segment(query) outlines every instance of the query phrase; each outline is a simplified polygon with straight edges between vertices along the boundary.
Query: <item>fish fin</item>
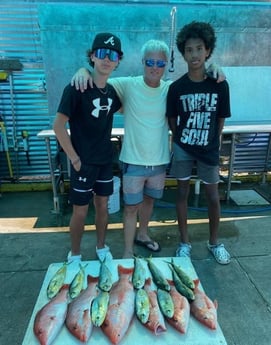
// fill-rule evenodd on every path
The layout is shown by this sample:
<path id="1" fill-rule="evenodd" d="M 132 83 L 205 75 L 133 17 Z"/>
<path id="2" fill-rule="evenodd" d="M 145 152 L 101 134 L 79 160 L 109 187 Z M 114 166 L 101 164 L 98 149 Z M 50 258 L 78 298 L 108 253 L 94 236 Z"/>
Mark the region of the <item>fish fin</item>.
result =
<path id="1" fill-rule="evenodd" d="M 218 301 L 217 300 L 213 300 L 215 301 L 213 302 L 216 309 L 218 309 Z"/>

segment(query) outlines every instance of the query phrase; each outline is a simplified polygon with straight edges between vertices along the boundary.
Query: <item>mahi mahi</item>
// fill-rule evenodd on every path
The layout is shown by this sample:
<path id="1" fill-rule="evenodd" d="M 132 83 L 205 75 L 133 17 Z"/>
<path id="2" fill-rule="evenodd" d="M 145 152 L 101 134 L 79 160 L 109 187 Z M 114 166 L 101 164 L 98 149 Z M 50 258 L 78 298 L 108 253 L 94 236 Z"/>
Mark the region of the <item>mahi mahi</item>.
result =
<path id="1" fill-rule="evenodd" d="M 106 259 L 102 262 L 101 263 L 99 273 L 99 278 L 98 285 L 101 290 L 104 291 L 109 292 L 112 287 L 113 283 L 113 279 L 112 274 L 106 263 Z"/>
<path id="2" fill-rule="evenodd" d="M 139 257 L 134 257 L 134 270 L 132 279 L 133 285 L 135 289 L 140 289 L 144 287 L 146 276 L 146 271 L 144 265 L 143 267 L 143 263 L 142 259 L 138 258 Z"/>
<path id="3" fill-rule="evenodd" d="M 47 297 L 50 299 L 56 296 L 57 294 L 60 290 L 64 283 L 66 277 L 67 269 L 67 262 L 64 262 L 64 263 L 55 273 L 51 279 L 48 285 L 47 290 Z"/>
<path id="4" fill-rule="evenodd" d="M 156 285 L 158 287 L 164 290 L 169 291 L 170 291 L 170 286 L 168 282 L 165 278 L 163 274 L 156 264 L 154 264 L 151 258 L 146 258 L 147 261 L 149 269 L 152 275 L 153 281 Z"/>
<path id="5" fill-rule="evenodd" d="M 146 291 L 142 288 L 141 288 L 137 290 L 136 289 L 135 307 L 136 315 L 140 321 L 140 322 L 144 324 L 148 321 L 150 312 L 150 303 L 148 295 Z"/>
<path id="6" fill-rule="evenodd" d="M 70 292 L 70 297 L 73 299 L 77 297 L 83 289 L 85 280 L 85 267 L 88 265 L 82 266 L 80 263 L 80 268 L 79 270 L 73 279 L 70 285 L 69 294 Z"/>
<path id="7" fill-rule="evenodd" d="M 95 326 L 100 327 L 104 321 L 108 309 L 109 299 L 109 292 L 104 291 L 100 291 L 100 292 L 97 297 L 93 300 L 91 307 L 91 317 L 92 321 Z"/>

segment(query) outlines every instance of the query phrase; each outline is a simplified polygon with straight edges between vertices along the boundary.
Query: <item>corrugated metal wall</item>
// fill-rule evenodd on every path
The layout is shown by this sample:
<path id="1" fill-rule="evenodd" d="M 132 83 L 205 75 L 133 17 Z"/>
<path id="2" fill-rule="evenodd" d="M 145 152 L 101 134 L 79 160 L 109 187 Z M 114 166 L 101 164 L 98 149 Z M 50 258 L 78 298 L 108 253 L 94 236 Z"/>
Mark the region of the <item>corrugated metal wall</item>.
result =
<path id="1" fill-rule="evenodd" d="M 4 152 L 5 146 L 3 142 L 4 138 L 1 130 L 0 153 L 0 179 L 4 180 L 12 177 L 16 180 L 25 176 L 36 175 L 49 175 L 47 155 L 45 148 L 45 144 L 42 140 L 37 138 L 37 133 L 41 130 L 49 127 L 50 123 L 50 119 L 48 113 L 48 107 L 46 89 L 39 30 L 37 4 L 29 2 L 0 2 L 0 59 L 19 59 L 23 67 L 21 71 L 15 71 L 11 72 L 6 82 L 0 81 L 0 112 L 5 125 L 8 144 L 8 152 Z M 27 158 L 26 146 L 26 142 L 29 150 Z M 7 158 L 11 158 L 9 165 Z M 23 142 L 23 135 L 26 137 Z"/>
<path id="2" fill-rule="evenodd" d="M 36 136 L 41 129 L 51 128 L 53 118 L 53 114 L 49 114 L 47 98 L 44 65 L 38 14 L 38 6 L 42 3 L 57 3 L 57 1 L 0 1 L 0 63 L 5 59 L 19 59 L 23 66 L 22 70 L 12 72 L 6 82 L 0 81 L 0 114 L 4 121 L 8 142 L 8 152 L 4 152 L 5 148 L 2 130 L 0 132 L 0 182 L 6 179 L 19 180 L 30 177 L 42 178 L 49 175 L 48 159 L 44 141 Z M 102 1 L 109 4 L 113 3 L 117 4 L 133 3 L 139 6 L 149 3 L 170 4 L 178 3 L 178 1 L 132 0 Z M 265 24 L 261 30 L 268 35 L 271 28 Z M 248 150 L 241 145 L 236 155 Z M 24 150 L 27 141 L 28 153 Z M 194 1 L 184 1 L 185 5 Z M 96 1 L 84 1 L 92 4 Z M 245 168 L 248 170 L 246 157 Z M 253 169 L 254 161 L 249 166 Z M 27 136 L 24 141 L 22 133 Z M 219 3 L 215 0 L 212 4 Z M 53 146 L 53 152 L 57 149 Z M 247 157 L 247 152 L 243 153 Z M 255 172 L 258 171 L 255 166 Z"/>

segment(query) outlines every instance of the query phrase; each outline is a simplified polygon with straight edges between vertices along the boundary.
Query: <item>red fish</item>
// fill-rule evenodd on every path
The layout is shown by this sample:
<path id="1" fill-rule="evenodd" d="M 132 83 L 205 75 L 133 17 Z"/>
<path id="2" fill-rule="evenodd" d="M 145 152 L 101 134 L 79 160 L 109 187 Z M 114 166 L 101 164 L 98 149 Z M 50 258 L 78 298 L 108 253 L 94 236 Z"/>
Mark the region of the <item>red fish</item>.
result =
<path id="1" fill-rule="evenodd" d="M 173 300 L 174 304 L 174 314 L 172 318 L 167 318 L 167 321 L 177 330 L 182 333 L 186 333 L 187 330 L 190 317 L 190 305 L 186 297 L 181 295 L 177 290 L 173 282 L 174 281 L 169 281 L 170 287 L 171 287 L 170 292 L 170 294 Z"/>
<path id="2" fill-rule="evenodd" d="M 97 291 L 96 287 L 98 282 L 98 277 L 94 277 L 88 274 L 87 278 L 88 284 L 87 288 L 80 293 L 79 296 L 74 299 L 68 306 L 68 310 L 66 320 L 66 325 L 69 331 L 78 339 L 83 342 L 87 342 L 89 339 L 93 328 L 93 324 L 91 320 L 90 313 L 91 304 L 93 300 L 97 295 Z"/>
<path id="3" fill-rule="evenodd" d="M 53 298 L 37 312 L 34 322 L 34 333 L 38 339 L 41 345 L 51 345 L 59 333 L 65 321 L 68 305 L 69 287 L 68 283 L 62 286 L 62 287 L 59 293 Z"/>
<path id="4" fill-rule="evenodd" d="M 149 297 L 150 303 L 150 312 L 148 321 L 144 324 L 148 329 L 156 335 L 160 335 L 161 334 L 167 330 L 165 324 L 164 318 L 161 311 L 160 310 L 157 298 L 157 291 L 151 288 L 152 280 L 150 277 L 146 280 L 144 288 L 147 292 Z"/>
<path id="5" fill-rule="evenodd" d="M 210 299 L 203 291 L 199 289 L 198 284 L 199 286 L 199 279 L 198 279 L 196 280 L 195 281 L 195 287 L 194 292 L 195 296 L 195 300 L 191 302 L 190 306 L 192 315 L 199 321 L 206 326 L 214 331 L 217 327 L 217 310 L 218 304 L 216 300 L 214 302 L 210 300 Z"/>
<path id="6" fill-rule="evenodd" d="M 131 279 L 133 272 L 133 268 L 125 268 L 118 264 L 118 269 L 119 279 L 112 287 L 110 294 L 109 304 L 108 309 L 105 320 L 101 326 L 104 333 L 110 340 L 114 344 L 118 344 L 122 340 L 128 329 L 133 318 L 135 307 L 135 293 Z"/>

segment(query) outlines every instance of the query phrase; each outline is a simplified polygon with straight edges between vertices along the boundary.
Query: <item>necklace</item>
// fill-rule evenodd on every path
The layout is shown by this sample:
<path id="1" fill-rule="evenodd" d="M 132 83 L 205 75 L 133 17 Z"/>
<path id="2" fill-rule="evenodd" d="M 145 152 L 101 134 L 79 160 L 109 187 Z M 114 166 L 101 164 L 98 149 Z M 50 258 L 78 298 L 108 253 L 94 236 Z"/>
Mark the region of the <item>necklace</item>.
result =
<path id="1" fill-rule="evenodd" d="M 106 95 L 108 92 L 108 87 L 106 84 L 106 87 L 102 89 L 103 88 L 98 88 L 97 86 L 97 88 L 100 92 L 101 94 Z"/>

